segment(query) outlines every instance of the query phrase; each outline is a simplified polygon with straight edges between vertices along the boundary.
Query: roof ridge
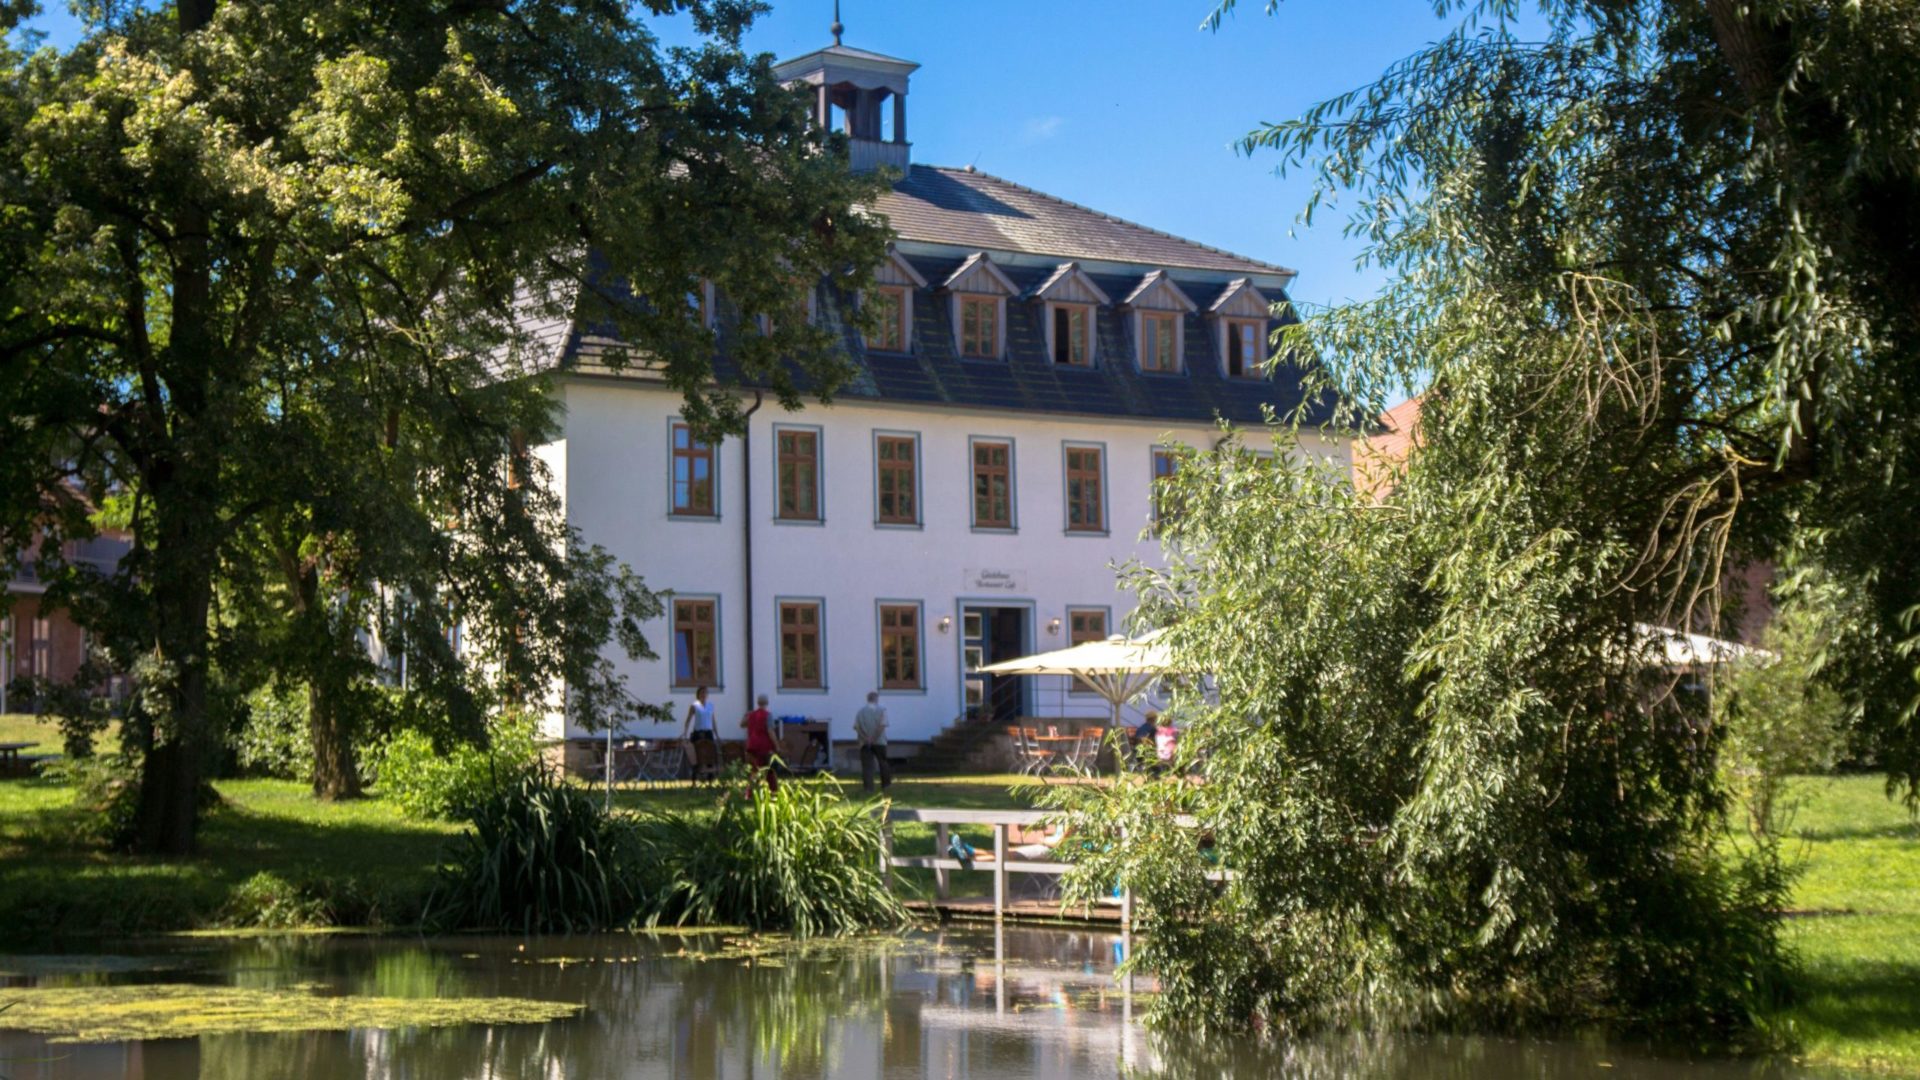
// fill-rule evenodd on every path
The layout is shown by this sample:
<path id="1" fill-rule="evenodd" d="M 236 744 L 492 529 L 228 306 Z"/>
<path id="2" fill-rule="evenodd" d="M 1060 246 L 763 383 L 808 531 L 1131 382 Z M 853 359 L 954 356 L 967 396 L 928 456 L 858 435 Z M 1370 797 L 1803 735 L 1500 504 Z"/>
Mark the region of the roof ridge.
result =
<path id="1" fill-rule="evenodd" d="M 943 172 L 982 177 L 1115 223 L 1251 264 L 1267 268 L 1276 273 L 1291 277 L 1299 276 L 1295 270 L 1148 226 L 1019 183 L 975 168 L 957 168 L 949 166 L 916 164 L 912 167 L 923 167 Z"/>

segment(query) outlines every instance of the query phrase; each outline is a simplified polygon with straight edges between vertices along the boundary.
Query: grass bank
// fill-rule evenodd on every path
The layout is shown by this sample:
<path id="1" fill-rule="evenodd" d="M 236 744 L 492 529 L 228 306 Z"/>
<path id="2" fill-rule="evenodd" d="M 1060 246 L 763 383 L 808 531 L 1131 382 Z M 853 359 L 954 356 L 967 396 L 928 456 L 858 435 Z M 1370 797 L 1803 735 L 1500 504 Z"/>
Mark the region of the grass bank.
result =
<path id="1" fill-rule="evenodd" d="M 337 804 L 317 801 L 303 784 L 273 780 L 228 780 L 215 783 L 223 802 L 204 820 L 198 854 L 189 858 L 137 858 L 103 852 L 86 840 L 86 820 L 69 786 L 42 779 L 0 781 L 0 947 L 130 934 L 202 929 L 406 926 L 416 921 L 447 843 L 459 830 L 453 823 L 413 818 L 379 796 Z M 889 793 L 896 805 L 1004 809 L 1031 805 L 1014 776 L 973 776 L 925 780 L 901 778 Z M 681 784 L 617 792 L 616 805 L 633 810 L 656 809 L 697 813 L 714 805 L 716 790 Z M 907 825 L 895 831 L 897 851 L 927 854 L 934 845 L 930 826 Z M 956 892 L 987 889 L 986 875 L 957 875 Z M 848 798 L 860 799 L 859 784 L 840 782 Z M 973 842 L 990 842 L 983 831 Z"/>
<path id="2" fill-rule="evenodd" d="M 1887 800 L 1879 777 L 1798 780 L 1793 793 L 1804 801 L 1790 828 L 1786 852 L 1803 870 L 1794 890 L 1797 913 L 1788 923 L 1786 939 L 1799 956 L 1803 973 L 1797 1001 L 1783 1017 L 1808 1063 L 1920 1077 L 1920 829 L 1900 803 Z"/>

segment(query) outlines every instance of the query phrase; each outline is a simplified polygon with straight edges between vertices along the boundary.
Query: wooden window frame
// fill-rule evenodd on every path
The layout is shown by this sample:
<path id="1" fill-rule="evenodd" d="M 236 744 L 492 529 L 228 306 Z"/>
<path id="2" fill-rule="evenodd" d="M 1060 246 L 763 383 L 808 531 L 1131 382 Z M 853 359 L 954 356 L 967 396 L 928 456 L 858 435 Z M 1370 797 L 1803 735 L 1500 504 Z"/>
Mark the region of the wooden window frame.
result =
<path id="1" fill-rule="evenodd" d="M 1082 443 L 1063 443 L 1062 453 L 1063 477 L 1063 508 L 1066 532 L 1072 535 L 1108 535 L 1108 505 L 1106 478 L 1106 448 L 1104 444 Z M 1084 501 L 1084 487 L 1082 500 L 1075 499 L 1075 482 L 1085 485 L 1090 482 L 1093 486 L 1093 506 L 1097 522 L 1076 524 L 1073 519 L 1077 503 Z M 1083 465 L 1076 469 L 1075 456 L 1085 454 L 1095 454 L 1094 464 L 1090 470 Z"/>
<path id="2" fill-rule="evenodd" d="M 905 354 L 910 353 L 912 348 L 912 290 L 905 286 L 881 285 L 870 290 L 870 295 L 877 296 L 892 296 L 899 305 L 890 324 L 897 341 L 889 342 L 885 335 L 865 337 L 865 346 L 871 351 Z"/>
<path id="3" fill-rule="evenodd" d="M 1112 614 L 1110 608 L 1095 606 L 1070 606 L 1066 608 L 1065 621 L 1069 648 L 1087 641 L 1104 641 L 1111 633 Z M 1094 615 L 1099 616 L 1101 631 L 1097 636 L 1085 637 L 1079 635 L 1075 626 L 1076 618 Z M 1070 676 L 1069 693 L 1077 695 L 1098 695 L 1098 691 L 1082 677 Z"/>
<path id="4" fill-rule="evenodd" d="M 1005 322 L 1004 297 L 995 295 L 962 293 L 955 296 L 954 327 L 956 350 L 962 359 L 998 361 L 1004 358 Z M 977 305 L 987 307 L 993 312 L 994 324 L 990 352 L 970 351 L 970 345 L 978 343 L 978 333 L 970 343 L 966 330 L 966 315 L 969 308 Z"/>
<path id="5" fill-rule="evenodd" d="M 1157 533 L 1164 522 L 1177 515 L 1177 508 L 1166 505 L 1159 485 L 1163 478 L 1170 478 L 1178 473 L 1178 459 L 1173 449 L 1156 446 L 1150 450 L 1150 484 L 1149 501 L 1151 521 Z M 1164 461 L 1168 467 L 1163 473 L 1160 467 Z"/>
<path id="6" fill-rule="evenodd" d="M 1222 373 L 1226 378 L 1256 380 L 1264 377 L 1260 369 L 1268 358 L 1265 354 L 1268 337 L 1268 321 L 1264 319 L 1240 318 L 1228 318 L 1223 321 L 1224 328 L 1221 357 Z M 1232 354 L 1242 328 L 1252 328 L 1254 332 L 1254 355 L 1246 360 L 1243 371 L 1236 374 L 1232 369 Z"/>
<path id="7" fill-rule="evenodd" d="M 675 689 L 705 687 L 719 690 L 721 673 L 720 598 L 713 595 L 673 596 L 670 611 L 672 626 L 671 684 Z M 706 629 L 710 643 L 710 653 L 704 668 L 697 662 L 700 658 L 695 656 L 684 678 L 681 673 L 681 660 L 691 647 L 691 643 L 683 647 L 682 636 L 683 628 L 692 631 Z M 683 612 L 695 605 L 705 605 L 708 614 L 705 622 L 683 620 Z"/>
<path id="8" fill-rule="evenodd" d="M 774 518 L 776 522 L 791 524 L 820 524 L 824 522 L 824 505 L 823 434 L 821 429 L 813 426 L 775 425 L 773 429 L 774 459 Z M 796 477 L 803 466 L 811 471 L 812 513 L 789 512 L 787 496 L 787 473 L 789 464 L 795 466 Z M 797 441 L 802 438 L 811 440 L 811 455 L 789 452 L 787 445 L 790 438 Z M 795 487 L 796 503 L 799 490 Z"/>
<path id="9" fill-rule="evenodd" d="M 918 601 L 892 601 L 882 600 L 875 603 L 879 645 L 877 686 L 883 692 L 925 692 L 924 605 Z M 896 643 L 909 637 L 914 668 L 912 681 L 890 679 L 888 675 L 888 660 L 901 654 L 901 647 Z M 889 613 L 910 615 L 906 623 L 888 627 Z"/>
<path id="10" fill-rule="evenodd" d="M 1069 367 L 1090 368 L 1094 366 L 1097 352 L 1097 313 L 1095 305 L 1075 302 L 1047 302 L 1045 314 L 1045 325 L 1049 360 L 1055 367 Z M 1058 326 L 1061 314 L 1067 317 L 1070 338 L 1071 323 L 1075 315 L 1085 318 L 1085 356 L 1079 359 L 1071 359 L 1069 342 L 1069 359 L 1062 360 L 1059 355 Z"/>
<path id="11" fill-rule="evenodd" d="M 973 529 L 1000 532 L 1017 531 L 1017 522 L 1014 441 L 1010 439 L 992 438 L 970 438 L 968 443 L 970 515 Z M 1004 519 L 983 519 L 980 514 L 981 500 L 979 485 L 984 470 L 979 458 L 979 448 L 993 446 L 1005 448 L 1006 458 L 1004 465 L 984 467 L 987 475 L 1002 475 L 1005 488 L 1006 515 Z"/>
<path id="12" fill-rule="evenodd" d="M 874 436 L 875 525 L 894 527 L 918 527 L 921 523 L 920 462 L 920 439 L 915 433 L 876 431 Z M 889 472 L 896 478 L 895 493 L 899 491 L 898 483 L 903 476 L 906 482 L 911 513 L 903 516 L 897 513 L 890 516 L 885 511 L 884 481 Z M 910 448 L 911 460 L 902 468 L 897 456 L 890 463 L 882 456 L 881 447 L 887 444 L 903 445 Z"/>
<path id="13" fill-rule="evenodd" d="M 1145 374 L 1180 374 L 1184 369 L 1183 355 L 1184 317 L 1178 312 L 1152 310 L 1145 310 L 1138 313 L 1138 367 Z M 1153 324 L 1164 324 L 1166 333 L 1172 345 L 1170 367 L 1156 367 L 1157 356 L 1150 351 L 1152 343 L 1149 339 L 1148 330 Z"/>
<path id="14" fill-rule="evenodd" d="M 821 691 L 827 688 L 824 601 L 818 598 L 779 598 L 776 602 L 776 630 L 778 637 L 778 686 L 781 691 Z M 789 640 L 796 642 L 811 636 L 813 669 L 811 678 L 801 675 L 789 676 Z M 797 616 L 804 612 L 810 612 L 812 616 L 811 632 L 801 629 L 789 630 L 789 612 Z M 801 627 L 802 623 L 796 618 L 793 626 Z"/>
<path id="15" fill-rule="evenodd" d="M 717 446 L 695 439 L 689 425 L 676 419 L 670 424 L 669 513 L 672 518 L 714 519 L 719 516 L 719 495 L 718 490 L 719 468 Z M 707 464 L 706 503 L 703 508 L 689 501 L 683 506 L 680 495 L 680 469 L 682 461 L 687 461 L 689 496 L 692 488 L 694 463 L 703 459 Z M 687 437 L 687 447 L 680 446 L 680 435 L 684 431 Z"/>

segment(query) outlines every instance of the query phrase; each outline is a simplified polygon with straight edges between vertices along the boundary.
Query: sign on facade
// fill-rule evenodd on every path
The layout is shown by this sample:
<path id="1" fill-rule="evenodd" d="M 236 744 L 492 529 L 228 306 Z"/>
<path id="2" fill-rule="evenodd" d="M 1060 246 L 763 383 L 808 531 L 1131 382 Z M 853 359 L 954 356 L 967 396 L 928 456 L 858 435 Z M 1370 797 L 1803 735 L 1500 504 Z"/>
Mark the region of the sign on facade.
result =
<path id="1" fill-rule="evenodd" d="M 989 569 L 964 569 L 963 591 L 975 593 L 1001 593 L 1018 594 L 1027 592 L 1027 572 L 1023 570 Z"/>

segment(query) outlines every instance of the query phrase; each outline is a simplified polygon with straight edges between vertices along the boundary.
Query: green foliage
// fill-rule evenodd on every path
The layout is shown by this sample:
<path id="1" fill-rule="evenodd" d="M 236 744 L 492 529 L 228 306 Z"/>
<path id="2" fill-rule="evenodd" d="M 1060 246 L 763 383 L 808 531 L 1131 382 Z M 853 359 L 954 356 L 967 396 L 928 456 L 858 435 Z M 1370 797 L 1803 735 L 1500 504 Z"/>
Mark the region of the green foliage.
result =
<path id="1" fill-rule="evenodd" d="M 595 793 L 563 780 L 541 764 L 521 766 L 495 786 L 469 810 L 469 829 L 461 835 L 450 870 L 429 907 L 429 922 L 442 926 L 511 930 L 524 933 L 602 930 L 625 924 L 638 904 L 635 875 L 631 871 L 632 823 L 607 813 Z"/>
<path id="2" fill-rule="evenodd" d="M 85 842 L 115 849 L 125 848 L 132 840 L 138 793 L 137 770 L 124 754 L 102 754 L 64 757 L 43 766 L 46 779 L 73 787 L 75 804 L 84 811 L 80 824 Z"/>
<path id="3" fill-rule="evenodd" d="M 489 800 L 502 783 L 511 783 L 538 757 L 534 720 L 524 715 L 510 714 L 495 725 L 486 747 L 458 742 L 449 747 L 416 728 L 398 731 L 374 751 L 374 777 L 381 791 L 412 815 L 450 820 L 466 818 Z"/>
<path id="4" fill-rule="evenodd" d="M 870 805 L 848 801 L 835 785 L 792 780 L 773 793 L 752 787 L 731 791 L 711 818 L 664 813 L 643 818 L 639 826 L 640 864 L 646 879 L 644 913 L 647 924 L 743 925 L 756 929 L 788 930 L 806 936 L 901 924 L 906 910 L 878 873 L 879 822 Z"/>
<path id="5" fill-rule="evenodd" d="M 1723 765 L 1747 815 L 1749 829 L 1761 836 L 1777 835 L 1792 817 L 1798 802 L 1785 798 L 1791 774 L 1829 772 L 1846 749 L 1848 711 L 1840 693 L 1819 680 L 1821 662 L 1831 641 L 1822 609 L 1815 608 L 1808 592 L 1780 609 L 1760 643 L 1770 654 L 1744 659 L 1714 683 L 1714 720 L 1724 730 Z"/>
<path id="6" fill-rule="evenodd" d="M 313 754 L 309 730 L 308 702 L 304 690 L 268 683 L 248 696 L 240 728 L 232 740 L 236 763 L 246 774 L 288 779 L 306 779 L 311 772 Z"/>
<path id="7" fill-rule="evenodd" d="M 117 668 L 138 670 L 143 696 L 127 722 L 142 756 L 141 846 L 183 854 L 193 846 L 196 791 L 222 734 L 209 701 L 215 682 L 257 686 L 265 670 L 311 688 L 315 787 L 331 797 L 355 793 L 354 747 L 379 673 L 360 637 L 370 629 L 406 665 L 408 685 L 473 738 L 500 703 L 561 685 L 591 724 L 650 713 L 627 693 L 606 652 L 650 656 L 640 627 L 660 610 L 651 591 L 567 526 L 536 447 L 556 430 L 550 327 L 575 319 L 611 330 L 632 347 L 604 358 L 615 369 L 641 359 L 683 398 L 687 417 L 714 437 L 741 427 L 737 379 L 767 387 L 787 407 L 840 387 L 851 371 L 832 332 L 788 317 L 727 343 L 736 373 L 715 379 L 716 329 L 685 317 L 683 297 L 705 279 L 736 308 L 722 330 L 790 312 L 823 280 L 858 291 L 883 257 L 885 224 L 857 211 L 884 183 L 845 169 L 843 137 L 814 130 L 804 101 L 741 43 L 760 5 L 721 0 L 614 3 L 532 0 L 477 5 L 298 0 L 268 5 L 198 0 L 192 3 L 85 6 L 85 31 L 68 51 L 0 45 L 0 303 L 10 315 L 0 330 L 0 574 L 36 549 L 51 601 L 73 610 Z M 131 534 L 134 553 L 110 576 L 61 561 L 64 540 L 89 538 L 110 524 Z M 698 40 L 665 48 L 649 20 L 688 16 Z"/>
<path id="8" fill-rule="evenodd" d="M 1735 1042 L 1770 1003 L 1781 964 L 1771 914 L 1784 900 L 1784 883 L 1767 848 L 1723 862 L 1714 735 L 1671 689 L 1678 676 L 1650 669 L 1633 631 L 1633 600 L 1607 588 L 1625 553 L 1600 521 L 1577 514 L 1569 496 L 1508 481 L 1505 497 L 1463 481 L 1427 487 L 1417 462 L 1394 502 L 1379 504 L 1277 427 L 1271 461 L 1228 439 L 1217 452 L 1185 451 L 1173 487 L 1183 511 L 1165 528 L 1175 556 L 1164 569 L 1133 568 L 1144 622 L 1159 627 L 1179 669 L 1210 673 L 1209 686 L 1177 685 L 1172 707 L 1188 723 L 1179 752 L 1202 782 L 1125 780 L 1111 788 L 1058 793 L 1088 847 L 1070 888 L 1088 899 L 1124 880 L 1140 900 L 1144 929 L 1135 964 L 1161 976 L 1156 1017 L 1208 1029 L 1256 1024 L 1281 1032 L 1394 1023 L 1531 1025 L 1597 1020 Z M 1206 877 L 1220 866 L 1236 874 L 1223 885 Z M 1197 818 L 1196 830 L 1172 825 L 1181 812 Z"/>
<path id="9" fill-rule="evenodd" d="M 324 902 L 272 871 L 260 871 L 239 884 L 230 895 L 225 921 L 234 926 L 268 929 L 286 929 L 330 925 L 331 917 Z"/>

